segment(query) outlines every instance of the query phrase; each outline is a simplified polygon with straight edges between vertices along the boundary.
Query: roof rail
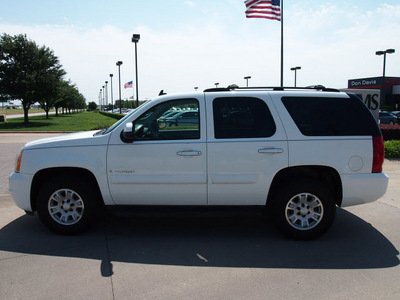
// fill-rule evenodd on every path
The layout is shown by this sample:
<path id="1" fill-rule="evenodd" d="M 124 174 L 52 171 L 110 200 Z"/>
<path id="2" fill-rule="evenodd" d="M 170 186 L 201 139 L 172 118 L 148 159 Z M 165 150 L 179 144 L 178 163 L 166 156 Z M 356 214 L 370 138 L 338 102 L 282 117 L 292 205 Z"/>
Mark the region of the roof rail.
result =
<path id="1" fill-rule="evenodd" d="M 228 88 L 209 88 L 203 91 L 206 92 L 220 92 L 229 91 L 232 89 Z"/>
<path id="2" fill-rule="evenodd" d="M 226 88 L 210 88 L 203 91 L 206 92 L 222 92 L 234 90 L 245 90 L 266 89 L 271 89 L 275 91 L 294 90 L 318 90 L 328 92 L 341 92 L 337 89 L 331 88 L 327 88 L 324 86 L 320 85 L 316 85 L 304 87 L 252 87 L 239 87 L 235 85 L 231 85 Z"/>

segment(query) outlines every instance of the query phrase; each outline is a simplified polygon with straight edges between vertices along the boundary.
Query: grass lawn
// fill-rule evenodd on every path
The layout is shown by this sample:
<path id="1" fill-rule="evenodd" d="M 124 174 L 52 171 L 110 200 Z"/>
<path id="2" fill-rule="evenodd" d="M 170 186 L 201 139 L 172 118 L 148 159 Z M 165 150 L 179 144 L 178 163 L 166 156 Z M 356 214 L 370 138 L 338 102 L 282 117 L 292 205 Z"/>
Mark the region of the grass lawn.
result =
<path id="1" fill-rule="evenodd" d="M 88 112 L 84 112 L 69 114 L 61 114 L 57 117 L 54 115 L 50 115 L 48 120 L 45 115 L 39 116 L 33 116 L 29 117 L 29 124 L 25 126 L 23 118 L 7 119 L 8 122 L 0 123 L 0 131 L 85 131 L 105 128 L 110 126 L 118 120 L 105 116 L 97 112 Z"/>
<path id="2" fill-rule="evenodd" d="M 23 114 L 25 114 L 24 113 L 23 109 L 1 109 L 0 107 L 0 114 L 10 115 Z M 32 109 L 32 107 L 29 111 L 29 113 L 44 113 L 46 112 L 42 109 Z M 51 109 L 50 112 L 55 112 L 55 109 Z"/>

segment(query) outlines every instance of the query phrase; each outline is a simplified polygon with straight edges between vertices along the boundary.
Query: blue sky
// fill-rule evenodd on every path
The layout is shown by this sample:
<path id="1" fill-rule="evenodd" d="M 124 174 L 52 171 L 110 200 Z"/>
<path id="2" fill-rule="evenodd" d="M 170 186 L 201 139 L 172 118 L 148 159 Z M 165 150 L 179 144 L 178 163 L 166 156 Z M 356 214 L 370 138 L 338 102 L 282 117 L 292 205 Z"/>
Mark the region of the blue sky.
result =
<path id="1" fill-rule="evenodd" d="M 109 74 L 114 73 L 114 100 L 117 96 L 117 69 L 115 62 L 122 59 L 121 74 L 122 84 L 134 78 L 134 47 L 130 40 L 133 32 L 142 35 L 138 45 L 139 95 L 141 99 L 155 97 L 162 88 L 169 93 L 193 91 L 196 85 L 201 90 L 212 86 L 217 81 L 222 87 L 233 83 L 245 85 L 244 76 L 251 75 L 249 85 L 260 86 L 279 85 L 280 51 L 280 22 L 262 19 L 245 19 L 244 0 L 208 0 L 128 1 L 124 0 L 104 1 L 61 0 L 11 1 L 0 0 L 0 32 L 11 34 L 25 33 L 31 39 L 54 50 L 67 72 L 67 78 L 75 82 L 88 101 L 98 101 L 99 89 L 110 79 Z M 301 66 L 296 82 L 302 86 L 318 84 L 339 88 L 346 87 L 348 79 L 366 77 L 381 76 L 383 60 L 375 55 L 375 51 L 396 48 L 396 53 L 387 56 L 386 76 L 400 76 L 400 4 L 398 0 L 368 1 L 305 1 L 284 0 L 285 47 L 284 66 L 284 86 L 293 85 L 294 74 L 289 67 Z M 123 99 L 133 94 L 132 89 L 122 89 Z"/>

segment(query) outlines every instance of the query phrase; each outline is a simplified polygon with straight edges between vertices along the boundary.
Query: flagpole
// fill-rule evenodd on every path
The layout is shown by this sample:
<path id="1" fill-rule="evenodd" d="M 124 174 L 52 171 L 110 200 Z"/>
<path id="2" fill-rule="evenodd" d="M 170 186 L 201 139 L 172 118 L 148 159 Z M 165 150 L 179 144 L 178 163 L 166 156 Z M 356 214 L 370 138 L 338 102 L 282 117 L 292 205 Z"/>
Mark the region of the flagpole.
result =
<path id="1" fill-rule="evenodd" d="M 280 84 L 283 88 L 283 66 L 284 52 L 284 48 L 283 44 L 284 38 L 283 29 L 284 31 L 283 22 L 283 0 L 273 0 L 269 1 L 255 0 L 245 0 L 246 12 L 246 18 L 264 18 L 273 20 L 277 20 L 281 22 L 281 57 Z"/>
<path id="2" fill-rule="evenodd" d="M 284 54 L 283 45 L 283 0 L 281 0 L 281 71 L 280 82 L 282 88 L 283 86 L 283 52 Z"/>

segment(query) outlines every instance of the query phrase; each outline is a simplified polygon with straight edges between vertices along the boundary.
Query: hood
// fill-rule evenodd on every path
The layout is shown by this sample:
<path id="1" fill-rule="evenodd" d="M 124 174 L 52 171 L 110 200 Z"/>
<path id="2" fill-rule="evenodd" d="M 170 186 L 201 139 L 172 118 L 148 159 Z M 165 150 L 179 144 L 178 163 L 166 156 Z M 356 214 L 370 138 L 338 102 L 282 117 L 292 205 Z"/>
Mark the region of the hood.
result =
<path id="1" fill-rule="evenodd" d="M 60 147 L 88 146 L 102 145 L 107 144 L 110 135 L 94 135 L 98 130 L 94 131 L 90 131 L 74 133 L 67 134 L 46 138 L 33 141 L 27 143 L 24 148 L 27 150 L 34 149 Z"/>

